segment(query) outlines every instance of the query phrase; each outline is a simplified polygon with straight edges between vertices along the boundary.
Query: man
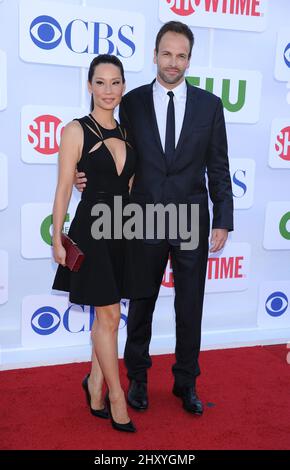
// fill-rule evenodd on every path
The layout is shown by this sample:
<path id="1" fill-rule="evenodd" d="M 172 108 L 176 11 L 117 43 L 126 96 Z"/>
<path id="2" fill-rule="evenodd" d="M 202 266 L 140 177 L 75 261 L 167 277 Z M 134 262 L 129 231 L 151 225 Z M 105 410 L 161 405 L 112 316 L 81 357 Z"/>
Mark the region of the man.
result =
<path id="1" fill-rule="evenodd" d="M 147 370 L 152 364 L 149 352 L 153 312 L 169 253 L 171 257 L 175 287 L 176 335 L 175 363 L 172 368 L 174 379 L 173 393 L 181 398 L 184 409 L 191 413 L 201 415 L 204 408 L 196 393 L 196 378 L 200 373 L 198 359 L 200 348 L 202 311 L 208 254 L 209 219 L 206 180 L 207 172 L 209 192 L 213 205 L 213 217 L 210 252 L 216 252 L 224 247 L 229 231 L 233 229 L 233 205 L 227 153 L 227 143 L 222 102 L 215 95 L 189 85 L 185 80 L 185 73 L 189 66 L 194 39 L 191 30 L 183 23 L 172 21 L 163 25 L 156 37 L 154 62 L 157 66 L 157 78 L 152 83 L 133 90 L 124 97 L 120 109 L 120 119 L 133 138 L 138 157 L 138 163 L 131 193 L 132 202 L 136 202 L 143 206 L 147 204 L 199 204 L 199 243 L 196 249 L 181 250 L 180 239 L 170 239 L 167 232 L 166 239 L 144 240 L 146 253 L 151 269 L 151 275 L 158 288 L 154 297 L 130 301 L 127 329 L 128 334 L 124 357 L 130 383 L 128 394 L 128 403 L 137 410 L 148 409 Z M 78 173 L 78 188 L 84 181 Z"/>

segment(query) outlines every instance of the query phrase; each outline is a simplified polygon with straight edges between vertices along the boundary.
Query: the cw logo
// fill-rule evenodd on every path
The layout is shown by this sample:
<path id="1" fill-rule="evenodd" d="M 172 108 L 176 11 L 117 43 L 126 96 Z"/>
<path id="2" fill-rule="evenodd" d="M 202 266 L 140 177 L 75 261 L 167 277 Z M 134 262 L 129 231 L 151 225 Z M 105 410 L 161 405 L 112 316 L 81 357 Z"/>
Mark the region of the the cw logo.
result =
<path id="1" fill-rule="evenodd" d="M 288 227 L 288 223 L 290 223 L 290 212 L 287 212 L 287 213 L 283 215 L 280 221 L 279 225 L 279 229 L 281 236 L 287 240 L 290 240 L 290 230 Z"/>
<path id="2" fill-rule="evenodd" d="M 50 231 L 50 229 L 53 223 L 52 216 L 52 214 L 51 214 L 45 218 L 42 223 L 40 229 L 41 236 L 45 243 L 46 243 L 51 246 L 52 246 L 52 237 Z M 69 222 L 70 221 L 70 217 L 69 213 L 67 213 L 65 218 L 65 222 Z M 65 232 L 67 231 L 65 230 L 64 230 Z"/>
<path id="3" fill-rule="evenodd" d="M 238 90 L 237 97 L 235 102 L 231 101 L 230 97 L 232 97 L 231 88 L 231 79 L 223 79 L 222 82 L 221 97 L 223 104 L 224 108 L 228 111 L 234 113 L 239 111 L 243 108 L 245 104 L 247 84 L 246 80 L 239 80 Z M 205 82 L 205 89 L 213 94 L 214 90 L 215 79 L 212 77 L 206 77 Z M 199 87 L 201 82 L 201 77 L 187 77 L 188 82 L 193 85 Z"/>

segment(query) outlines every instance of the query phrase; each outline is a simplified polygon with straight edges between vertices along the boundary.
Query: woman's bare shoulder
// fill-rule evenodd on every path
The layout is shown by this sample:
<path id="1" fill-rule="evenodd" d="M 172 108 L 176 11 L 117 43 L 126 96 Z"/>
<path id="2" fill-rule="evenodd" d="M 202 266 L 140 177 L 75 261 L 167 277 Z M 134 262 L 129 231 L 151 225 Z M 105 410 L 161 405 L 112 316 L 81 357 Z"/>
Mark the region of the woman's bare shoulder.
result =
<path id="1" fill-rule="evenodd" d="M 66 124 L 62 132 L 62 139 L 69 139 L 78 140 L 83 137 L 83 132 L 81 124 L 76 120 L 73 120 Z"/>

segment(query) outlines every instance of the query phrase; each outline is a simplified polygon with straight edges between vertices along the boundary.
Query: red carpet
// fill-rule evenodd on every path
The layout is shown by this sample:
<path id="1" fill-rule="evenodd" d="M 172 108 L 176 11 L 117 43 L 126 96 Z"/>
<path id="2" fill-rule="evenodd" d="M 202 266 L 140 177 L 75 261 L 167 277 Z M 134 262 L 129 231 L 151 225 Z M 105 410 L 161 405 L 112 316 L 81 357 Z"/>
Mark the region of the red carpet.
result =
<path id="1" fill-rule="evenodd" d="M 112 429 L 109 421 L 104 421 L 91 416 L 86 405 L 81 383 L 82 378 L 89 370 L 89 365 L 85 363 L 5 371 L 0 373 L 1 406 L 0 433 L 0 449 L 92 449 L 96 450 L 119 449 L 194 449 L 290 449 L 290 366 L 285 359 L 289 350 L 283 345 L 273 346 L 201 352 L 201 367 L 203 372 L 198 381 L 198 389 L 200 397 L 206 405 L 204 415 L 200 417 L 191 416 L 182 409 L 180 400 L 171 394 L 172 385 L 171 366 L 174 358 L 170 355 L 153 357 L 153 366 L 150 372 L 149 390 L 150 394 L 150 409 L 142 413 L 130 410 L 130 415 L 138 428 L 138 433 L 131 435 L 123 434 Z M 125 369 L 121 360 L 122 382 L 127 388 Z"/>

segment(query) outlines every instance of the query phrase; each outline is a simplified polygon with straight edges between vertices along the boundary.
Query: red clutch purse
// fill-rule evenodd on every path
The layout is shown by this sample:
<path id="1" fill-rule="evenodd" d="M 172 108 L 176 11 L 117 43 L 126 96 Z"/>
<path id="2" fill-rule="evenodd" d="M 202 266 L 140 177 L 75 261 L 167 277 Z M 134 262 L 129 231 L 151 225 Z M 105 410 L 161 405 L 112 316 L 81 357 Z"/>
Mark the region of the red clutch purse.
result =
<path id="1" fill-rule="evenodd" d="M 65 263 L 68 268 L 73 272 L 77 272 L 80 268 L 85 256 L 84 254 L 73 240 L 65 234 L 63 232 L 61 235 L 61 240 L 62 244 L 66 251 L 66 258 Z"/>

